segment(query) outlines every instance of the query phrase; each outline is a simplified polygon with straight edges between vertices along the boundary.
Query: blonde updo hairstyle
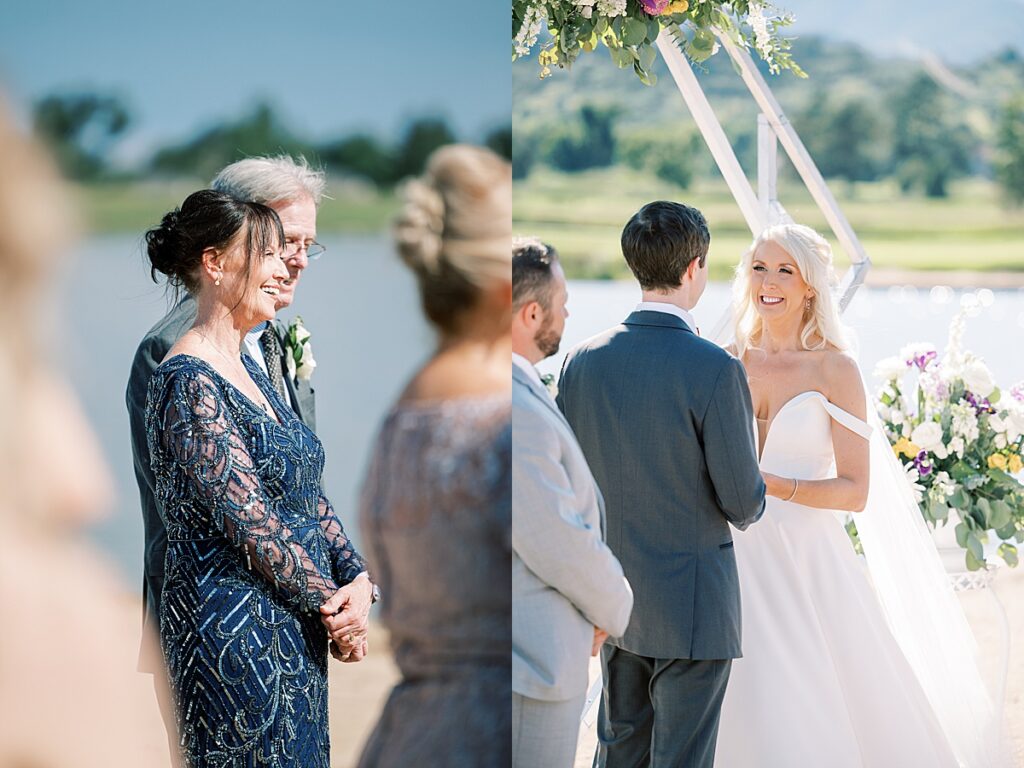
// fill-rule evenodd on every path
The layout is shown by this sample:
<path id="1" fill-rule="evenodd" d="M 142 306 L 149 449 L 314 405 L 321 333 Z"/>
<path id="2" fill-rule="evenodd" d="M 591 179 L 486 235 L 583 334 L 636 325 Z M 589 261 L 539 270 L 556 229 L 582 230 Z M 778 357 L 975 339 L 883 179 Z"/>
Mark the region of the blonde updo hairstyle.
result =
<path id="1" fill-rule="evenodd" d="M 429 158 L 424 176 L 407 182 L 403 189 L 403 208 L 395 223 L 394 232 L 399 254 L 417 277 L 424 312 L 430 321 L 444 333 L 455 332 L 462 313 L 476 305 L 481 292 L 499 283 L 511 283 L 512 255 L 511 190 L 511 164 L 489 150 L 469 145 L 449 145 L 436 150 Z"/>
<path id="2" fill-rule="evenodd" d="M 819 350 L 832 347 L 842 351 L 849 351 L 848 335 L 840 317 L 837 303 L 833 291 L 838 283 L 834 269 L 832 251 L 828 242 L 810 227 L 794 224 L 779 224 L 767 228 L 755 239 L 738 264 L 733 285 L 733 311 L 737 357 L 742 358 L 746 351 L 760 342 L 763 331 L 763 323 L 751 298 L 751 283 L 752 263 L 759 248 L 766 243 L 772 242 L 782 248 L 793 259 L 802 278 L 815 293 L 810 299 L 810 308 L 805 310 L 799 338 L 804 350 Z"/>

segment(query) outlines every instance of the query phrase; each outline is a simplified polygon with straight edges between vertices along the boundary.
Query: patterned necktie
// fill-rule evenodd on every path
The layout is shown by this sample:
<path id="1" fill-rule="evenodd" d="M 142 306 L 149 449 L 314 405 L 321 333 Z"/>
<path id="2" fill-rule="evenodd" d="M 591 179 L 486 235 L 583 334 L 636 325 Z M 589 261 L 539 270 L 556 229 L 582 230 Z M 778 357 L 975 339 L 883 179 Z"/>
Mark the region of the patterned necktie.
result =
<path id="1" fill-rule="evenodd" d="M 278 337 L 272 325 L 268 325 L 260 338 L 260 345 L 263 352 L 269 377 L 274 387 L 286 403 L 288 402 L 281 364 L 283 351 Z"/>

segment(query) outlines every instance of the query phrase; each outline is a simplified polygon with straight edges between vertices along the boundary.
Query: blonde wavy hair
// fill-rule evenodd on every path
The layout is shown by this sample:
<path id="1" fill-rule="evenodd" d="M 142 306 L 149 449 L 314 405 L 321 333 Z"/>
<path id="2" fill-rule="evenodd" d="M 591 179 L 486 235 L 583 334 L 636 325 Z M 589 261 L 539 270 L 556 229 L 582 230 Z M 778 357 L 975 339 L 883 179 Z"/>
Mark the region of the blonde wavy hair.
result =
<path id="1" fill-rule="evenodd" d="M 828 242 L 810 227 L 794 224 L 779 224 L 767 228 L 754 240 L 737 265 L 733 285 L 733 310 L 736 353 L 740 358 L 760 341 L 763 331 L 763 323 L 751 299 L 751 281 L 752 265 L 756 252 L 762 245 L 771 242 L 782 248 L 794 260 L 802 278 L 814 292 L 809 309 L 805 309 L 803 322 L 800 332 L 800 343 L 804 350 L 821 350 L 831 346 L 845 352 L 850 349 L 848 333 L 840 318 L 838 306 L 833 292 L 838 283 L 834 269 L 832 251 Z"/>

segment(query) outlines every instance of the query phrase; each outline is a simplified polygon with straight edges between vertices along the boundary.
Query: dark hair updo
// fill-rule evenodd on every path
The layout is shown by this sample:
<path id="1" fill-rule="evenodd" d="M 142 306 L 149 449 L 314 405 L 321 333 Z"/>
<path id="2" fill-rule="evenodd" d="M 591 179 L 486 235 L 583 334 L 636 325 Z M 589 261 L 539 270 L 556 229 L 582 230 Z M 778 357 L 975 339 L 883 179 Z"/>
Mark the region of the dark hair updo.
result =
<path id="1" fill-rule="evenodd" d="M 209 248 L 223 248 L 230 244 L 242 229 L 246 229 L 245 251 L 246 255 L 245 271 L 248 275 L 253 253 L 262 253 L 269 247 L 281 247 L 284 242 L 283 228 L 276 212 L 267 206 L 257 203 L 240 201 L 226 194 L 212 190 L 202 190 L 192 194 L 177 208 L 164 216 L 160 225 L 146 232 L 145 236 L 152 277 L 156 283 L 158 271 L 166 276 L 169 284 L 195 294 L 199 287 L 199 270 L 202 263 L 202 253 Z"/>

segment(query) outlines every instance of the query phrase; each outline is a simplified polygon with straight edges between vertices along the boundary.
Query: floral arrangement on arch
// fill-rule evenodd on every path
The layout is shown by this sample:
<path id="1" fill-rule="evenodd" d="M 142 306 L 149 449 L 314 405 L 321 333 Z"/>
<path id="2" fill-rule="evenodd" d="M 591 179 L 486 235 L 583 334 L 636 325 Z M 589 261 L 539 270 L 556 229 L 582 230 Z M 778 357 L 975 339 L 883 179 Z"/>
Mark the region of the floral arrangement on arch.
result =
<path id="1" fill-rule="evenodd" d="M 984 362 L 961 348 L 965 314 L 961 310 L 951 323 L 948 349 L 941 359 L 933 346 L 915 343 L 904 348 L 899 356 L 880 361 L 874 375 L 884 381 L 875 403 L 887 436 L 909 477 L 923 517 L 932 528 L 955 520 L 956 542 L 964 549 L 967 569 L 974 571 L 986 566 L 984 546 L 994 536 L 1001 541 L 997 553 L 1010 567 L 1018 565 L 1017 543 L 1024 541 L 1024 486 L 1014 477 L 1024 469 L 1024 382 L 1014 387 L 1005 399 Z"/>
<path id="2" fill-rule="evenodd" d="M 741 48 L 754 48 L 773 74 L 788 69 L 801 78 L 806 76 L 789 54 L 790 41 L 779 36 L 779 29 L 792 23 L 793 17 L 766 2 L 751 0 L 720 1 L 716 0 L 513 0 L 513 60 L 529 55 L 544 34 L 538 58 L 541 78 L 551 75 L 551 67 L 569 68 L 582 52 L 591 52 L 603 45 L 620 68 L 631 67 L 644 84 L 653 85 L 657 78 L 651 71 L 656 55 L 655 42 L 663 29 L 671 34 L 684 54 L 693 62 L 703 62 L 719 50 L 715 32 L 726 35 Z"/>

